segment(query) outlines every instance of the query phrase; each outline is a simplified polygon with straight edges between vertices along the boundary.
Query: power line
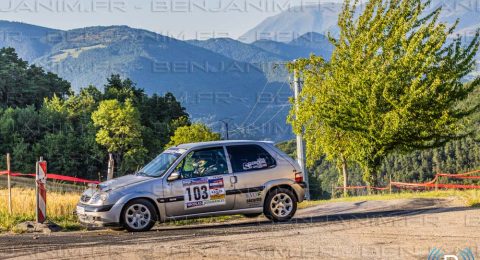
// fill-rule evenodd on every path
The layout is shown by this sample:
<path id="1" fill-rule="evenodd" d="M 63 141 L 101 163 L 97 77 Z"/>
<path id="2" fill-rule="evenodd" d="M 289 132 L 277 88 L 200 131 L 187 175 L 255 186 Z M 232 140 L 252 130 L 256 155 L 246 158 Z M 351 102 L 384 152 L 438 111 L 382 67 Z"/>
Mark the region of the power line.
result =
<path id="1" fill-rule="evenodd" d="M 252 114 L 256 107 L 259 102 L 258 97 L 256 101 L 256 102 L 249 113 L 245 119 L 242 123 L 241 125 L 244 125 L 248 120 Z M 269 82 L 268 83 L 268 79 L 262 89 L 261 93 L 263 96 L 263 92 L 265 91 L 265 89 Z"/>
<path id="2" fill-rule="evenodd" d="M 261 118 L 266 111 L 267 113 L 267 109 L 264 109 L 262 113 L 250 124 L 246 126 L 243 126 L 233 131 L 234 133 L 239 132 L 242 130 L 249 128 L 250 126 L 254 126 L 257 121 Z M 274 97 L 275 98 L 277 98 L 283 88 L 284 85 L 286 85 L 286 82 L 283 82 L 279 89 L 277 91 Z M 268 121 L 266 122 L 271 122 L 275 116 L 279 114 L 283 109 L 285 107 L 282 107 L 282 109 L 276 113 L 274 117 L 273 117 Z M 257 129 L 264 126 L 266 124 L 265 122 L 262 126 L 253 129 Z M 281 106 L 284 106 L 289 102 L 287 101 L 286 103 Z M 241 124 L 244 125 L 245 122 Z M 258 105 L 258 102 L 257 103 Z"/>
<path id="3" fill-rule="evenodd" d="M 289 106 L 288 101 L 285 104 L 281 105 L 283 107 L 277 111 L 269 120 L 261 124 L 260 126 L 249 129 L 250 130 L 255 130 L 259 129 L 263 127 L 275 119 L 275 117 L 279 115 L 283 110 L 284 108 Z M 239 128 L 233 131 L 232 132 L 232 133 L 236 133 L 246 129 L 251 126 L 253 126 L 253 124 L 250 125 L 245 127 Z"/>
<path id="4" fill-rule="evenodd" d="M 261 117 L 267 110 L 268 109 L 264 109 L 262 113 L 257 117 L 257 119 L 253 121 L 254 122 L 250 124 L 250 126 L 254 125 Z M 280 93 L 280 92 L 285 84 L 285 82 L 283 82 L 281 86 L 278 90 L 275 96 L 274 95 L 274 99 L 277 98 Z"/>

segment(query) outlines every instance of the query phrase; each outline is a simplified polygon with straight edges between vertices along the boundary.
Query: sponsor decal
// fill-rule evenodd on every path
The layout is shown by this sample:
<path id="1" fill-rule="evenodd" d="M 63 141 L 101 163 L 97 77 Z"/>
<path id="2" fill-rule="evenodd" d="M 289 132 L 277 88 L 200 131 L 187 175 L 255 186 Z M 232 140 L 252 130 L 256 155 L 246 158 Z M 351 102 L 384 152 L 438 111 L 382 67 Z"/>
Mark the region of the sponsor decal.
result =
<path id="1" fill-rule="evenodd" d="M 209 182 L 209 187 L 212 188 L 224 188 L 224 185 L 223 178 L 219 178 L 221 179 L 210 179 Z"/>
<path id="2" fill-rule="evenodd" d="M 220 205 L 224 205 L 226 202 L 225 198 L 226 196 L 223 177 L 221 176 L 212 176 L 208 177 L 204 177 L 185 180 L 183 181 L 184 197 L 184 203 L 185 209 L 197 208 L 211 206 Z"/>
<path id="3" fill-rule="evenodd" d="M 252 207 L 261 206 L 262 199 L 261 196 L 262 191 L 256 191 L 258 192 L 253 192 L 245 193 L 246 198 L 246 202 L 248 206 Z"/>
<path id="4" fill-rule="evenodd" d="M 243 170 L 258 169 L 266 168 L 268 166 L 265 158 L 259 158 L 255 161 L 247 162 L 243 163 Z"/>
<path id="5" fill-rule="evenodd" d="M 246 197 L 249 198 L 254 198 L 261 197 L 261 193 L 263 192 L 260 191 L 254 191 L 256 192 L 252 192 L 246 193 Z"/>
<path id="6" fill-rule="evenodd" d="M 248 199 L 246 200 L 247 204 L 247 205 L 252 206 L 256 206 L 261 205 L 261 198 L 255 198 L 253 199 Z"/>

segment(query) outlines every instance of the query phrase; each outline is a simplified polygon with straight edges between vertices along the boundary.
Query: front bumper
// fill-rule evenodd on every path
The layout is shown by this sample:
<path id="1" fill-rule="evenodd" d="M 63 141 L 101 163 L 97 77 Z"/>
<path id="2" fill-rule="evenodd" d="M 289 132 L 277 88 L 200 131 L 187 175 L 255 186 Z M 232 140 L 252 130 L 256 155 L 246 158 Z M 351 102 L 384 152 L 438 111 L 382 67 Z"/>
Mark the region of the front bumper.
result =
<path id="1" fill-rule="evenodd" d="M 120 216 L 122 208 L 121 205 L 109 205 L 95 206 L 86 204 L 78 203 L 77 207 L 75 212 L 78 217 L 79 222 L 84 225 L 89 226 L 101 227 L 112 226 L 118 226 L 120 221 Z"/>

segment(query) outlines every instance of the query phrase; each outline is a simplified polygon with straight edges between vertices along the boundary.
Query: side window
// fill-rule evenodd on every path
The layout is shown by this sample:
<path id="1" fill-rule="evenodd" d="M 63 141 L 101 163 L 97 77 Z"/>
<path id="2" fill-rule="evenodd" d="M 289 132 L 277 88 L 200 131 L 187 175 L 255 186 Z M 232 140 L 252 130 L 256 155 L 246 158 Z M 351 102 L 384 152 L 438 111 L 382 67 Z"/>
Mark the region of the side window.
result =
<path id="1" fill-rule="evenodd" d="M 232 166 L 234 172 L 241 172 L 257 170 L 271 168 L 277 165 L 273 157 L 265 150 L 261 147 L 257 145 L 237 145 L 235 146 L 228 146 L 227 149 L 230 159 Z"/>
<path id="2" fill-rule="evenodd" d="M 190 152 L 177 167 L 176 170 L 180 172 L 183 179 L 193 178 L 223 174 L 228 174 L 228 168 L 225 156 L 223 147 L 217 147 L 215 148 L 211 148 L 194 151 Z"/>

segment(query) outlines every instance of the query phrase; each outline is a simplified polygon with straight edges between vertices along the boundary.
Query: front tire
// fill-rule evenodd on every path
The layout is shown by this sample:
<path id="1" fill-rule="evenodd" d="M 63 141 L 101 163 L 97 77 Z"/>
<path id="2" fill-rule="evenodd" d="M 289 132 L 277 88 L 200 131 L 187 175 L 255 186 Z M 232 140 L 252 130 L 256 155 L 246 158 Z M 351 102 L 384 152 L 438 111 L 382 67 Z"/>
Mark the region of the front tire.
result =
<path id="1" fill-rule="evenodd" d="M 275 222 L 282 222 L 290 220 L 294 215 L 297 209 L 297 200 L 295 196 L 291 190 L 283 188 L 277 188 L 269 193 L 265 201 L 264 208 L 264 215 L 269 219 Z"/>
<path id="2" fill-rule="evenodd" d="M 158 218 L 156 212 L 154 205 L 150 201 L 143 199 L 136 199 L 127 203 L 123 208 L 121 218 L 121 222 L 124 228 L 131 232 L 141 232 L 150 230 L 155 224 Z"/>

